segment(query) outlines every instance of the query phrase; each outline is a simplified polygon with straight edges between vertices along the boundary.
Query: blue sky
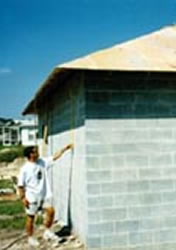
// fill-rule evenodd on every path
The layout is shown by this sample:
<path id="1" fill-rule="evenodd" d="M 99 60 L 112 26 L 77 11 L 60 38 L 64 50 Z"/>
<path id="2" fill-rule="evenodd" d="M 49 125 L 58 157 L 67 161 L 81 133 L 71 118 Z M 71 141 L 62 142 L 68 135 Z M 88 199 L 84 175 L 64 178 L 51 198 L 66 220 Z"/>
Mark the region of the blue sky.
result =
<path id="1" fill-rule="evenodd" d="M 113 45 L 159 29 L 170 24 L 176 23 L 176 0 L 29 0 L 0 0 L 0 117 L 11 118 L 22 118 L 21 114 L 23 110 L 44 80 L 52 70 L 54 66 L 59 64 L 101 49 L 113 46 Z"/>

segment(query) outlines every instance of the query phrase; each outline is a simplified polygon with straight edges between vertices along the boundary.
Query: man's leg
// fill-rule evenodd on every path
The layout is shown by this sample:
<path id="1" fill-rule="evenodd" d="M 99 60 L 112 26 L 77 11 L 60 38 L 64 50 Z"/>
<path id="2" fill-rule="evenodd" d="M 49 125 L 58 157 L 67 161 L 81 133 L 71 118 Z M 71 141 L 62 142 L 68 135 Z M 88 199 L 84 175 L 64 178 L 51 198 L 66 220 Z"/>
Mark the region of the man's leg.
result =
<path id="1" fill-rule="evenodd" d="M 28 237 L 32 236 L 33 235 L 34 227 L 34 220 L 35 216 L 31 215 L 27 215 L 26 224 L 26 230 Z"/>
<path id="2" fill-rule="evenodd" d="M 55 211 L 53 207 L 51 206 L 49 207 L 45 207 L 45 209 L 44 209 L 46 217 L 45 216 L 44 222 L 44 226 L 45 224 L 46 229 L 43 236 L 45 240 L 57 240 L 58 242 L 58 238 L 50 229 L 53 223 L 54 219 Z"/>
<path id="3" fill-rule="evenodd" d="M 37 212 L 37 205 L 35 204 L 29 204 L 29 206 L 30 207 L 26 208 L 27 219 L 26 220 L 26 230 L 28 237 L 28 241 L 29 245 L 36 247 L 40 245 L 39 244 L 38 240 L 33 237 L 34 229 L 34 222 L 35 216 Z"/>
<path id="4" fill-rule="evenodd" d="M 46 209 L 45 207 L 46 218 L 44 222 L 44 224 L 46 228 L 50 228 L 52 226 L 54 219 L 55 211 L 53 207 L 47 207 Z"/>

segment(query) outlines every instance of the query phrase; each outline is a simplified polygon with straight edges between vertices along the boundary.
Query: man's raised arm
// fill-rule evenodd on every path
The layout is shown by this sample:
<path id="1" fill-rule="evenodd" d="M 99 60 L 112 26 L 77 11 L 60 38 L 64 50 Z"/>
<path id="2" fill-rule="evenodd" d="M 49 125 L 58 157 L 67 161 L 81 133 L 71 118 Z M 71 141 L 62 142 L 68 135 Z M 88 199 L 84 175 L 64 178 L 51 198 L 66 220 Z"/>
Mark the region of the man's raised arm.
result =
<path id="1" fill-rule="evenodd" d="M 69 144 L 62 149 L 54 153 L 53 158 L 54 161 L 61 157 L 64 153 L 66 151 L 70 149 L 73 149 L 73 144 Z"/>

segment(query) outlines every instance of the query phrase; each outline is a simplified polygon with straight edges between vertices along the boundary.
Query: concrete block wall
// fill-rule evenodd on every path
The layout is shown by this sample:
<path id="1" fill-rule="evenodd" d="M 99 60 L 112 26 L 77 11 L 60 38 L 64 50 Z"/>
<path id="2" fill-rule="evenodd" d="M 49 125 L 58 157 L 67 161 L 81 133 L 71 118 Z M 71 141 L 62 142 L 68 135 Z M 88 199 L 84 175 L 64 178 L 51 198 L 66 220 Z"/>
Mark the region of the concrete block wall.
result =
<path id="1" fill-rule="evenodd" d="M 53 193 L 53 204 L 56 210 L 56 219 L 66 224 L 68 221 L 68 211 L 69 193 L 71 189 L 71 201 L 70 205 L 71 211 L 71 219 L 75 233 L 79 235 L 83 242 L 85 242 L 86 233 L 87 213 L 85 190 L 86 190 L 86 174 L 84 166 L 85 164 L 85 129 L 84 125 L 85 119 L 85 109 L 84 86 L 81 75 L 74 75 L 69 81 L 63 84 L 61 89 L 56 89 L 52 96 L 48 101 L 48 107 L 45 107 L 45 110 L 41 110 L 41 114 L 39 119 L 40 123 L 40 131 L 43 125 L 48 124 L 49 130 L 49 142 L 48 146 L 49 156 L 57 150 L 62 148 L 69 143 L 74 143 L 74 152 L 72 155 L 71 151 L 66 152 L 59 160 L 57 160 L 50 172 L 50 181 Z M 84 217 L 84 223 L 82 222 Z"/>
<path id="2" fill-rule="evenodd" d="M 88 249 L 115 250 L 165 250 L 176 249 L 176 144 L 176 79 L 164 74 L 151 74 L 151 75 L 139 73 L 133 74 L 113 72 L 109 73 L 105 72 L 89 72 L 86 76 L 86 124 L 86 173 L 87 183 L 86 183 L 88 198 L 87 202 L 88 210 L 87 239 L 86 240 Z"/>

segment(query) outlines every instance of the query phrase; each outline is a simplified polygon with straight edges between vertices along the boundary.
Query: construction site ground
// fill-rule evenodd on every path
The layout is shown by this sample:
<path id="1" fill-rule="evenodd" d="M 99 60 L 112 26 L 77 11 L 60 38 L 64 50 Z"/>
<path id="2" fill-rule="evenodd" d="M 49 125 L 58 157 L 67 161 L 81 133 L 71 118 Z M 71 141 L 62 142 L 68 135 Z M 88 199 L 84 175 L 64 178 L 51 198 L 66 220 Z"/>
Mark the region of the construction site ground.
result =
<path id="1" fill-rule="evenodd" d="M 5 249 L 14 250 L 32 250 L 36 249 L 45 250 L 52 250 L 56 249 L 61 250 L 85 250 L 85 248 L 76 235 L 71 234 L 70 236 L 65 237 L 61 237 L 56 241 L 47 241 L 43 239 L 43 234 L 45 229 L 43 225 L 39 225 L 41 226 L 35 226 L 34 234 L 40 243 L 40 247 L 33 247 L 29 246 L 28 241 L 27 234 L 26 236 L 25 230 L 3 229 L 0 230 L 0 250 L 7 250 Z M 1 195 L 0 198 L 2 200 L 7 200 L 12 199 L 10 200 L 15 200 L 16 196 L 14 195 Z M 62 228 L 58 223 L 54 223 L 52 227 L 53 232 L 58 232 Z M 1 219 L 2 219 L 3 215 L 0 215 Z M 3 219 L 6 219 L 5 215 Z"/>
<path id="2" fill-rule="evenodd" d="M 19 230 L 13 231 L 1 230 L 0 235 L 0 250 L 7 250 L 5 249 L 14 250 L 32 250 L 36 249 L 45 250 L 52 250 L 56 249 L 61 250 L 84 250 L 83 244 L 81 243 L 77 237 L 72 235 L 68 237 L 62 238 L 64 242 L 60 243 L 55 241 L 48 241 L 44 240 L 42 236 L 43 236 L 44 228 L 41 226 L 35 229 L 35 237 L 39 240 L 40 244 L 40 246 L 35 248 L 36 247 L 33 247 L 29 246 L 27 239 L 26 233 L 23 231 Z"/>
<path id="3" fill-rule="evenodd" d="M 35 226 L 35 234 L 34 232 L 35 237 L 39 240 L 40 244 L 40 246 L 35 248 L 28 245 L 27 236 L 25 232 L 25 229 L 21 230 L 7 229 L 0 229 L 0 250 L 32 250 L 36 249 L 45 250 L 79 250 L 85 250 L 85 248 L 76 235 L 71 234 L 71 235 L 67 237 L 63 237 L 56 242 L 57 241 L 47 241 L 43 239 L 43 233 L 45 229 L 42 225 L 38 226 Z M 18 174 L 20 165 L 17 161 L 16 164 L 12 164 L 9 166 L 0 166 L 0 179 L 9 179 Z M 18 199 L 17 195 L 14 193 L 7 194 L 9 193 L 3 194 L 1 192 L 0 197 L 0 201 L 14 200 Z M 61 227 L 58 223 L 54 223 L 52 229 L 54 232 L 58 232 L 61 228 Z M 4 215 L 0 215 L 0 218 L 6 220 L 6 216 L 8 220 L 9 216 Z M 59 243 L 61 239 L 62 243 Z"/>

